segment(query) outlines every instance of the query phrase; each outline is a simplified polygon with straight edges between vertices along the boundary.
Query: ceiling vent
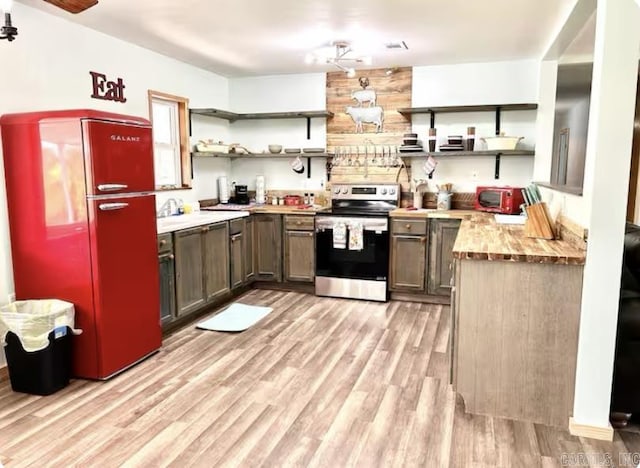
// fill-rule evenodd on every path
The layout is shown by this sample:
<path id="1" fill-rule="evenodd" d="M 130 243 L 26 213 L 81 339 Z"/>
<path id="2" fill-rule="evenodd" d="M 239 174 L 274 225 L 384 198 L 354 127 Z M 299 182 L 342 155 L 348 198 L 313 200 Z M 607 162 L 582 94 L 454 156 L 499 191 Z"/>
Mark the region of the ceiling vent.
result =
<path id="1" fill-rule="evenodd" d="M 393 41 L 385 44 L 386 49 L 401 49 L 408 50 L 408 47 L 405 41 Z"/>

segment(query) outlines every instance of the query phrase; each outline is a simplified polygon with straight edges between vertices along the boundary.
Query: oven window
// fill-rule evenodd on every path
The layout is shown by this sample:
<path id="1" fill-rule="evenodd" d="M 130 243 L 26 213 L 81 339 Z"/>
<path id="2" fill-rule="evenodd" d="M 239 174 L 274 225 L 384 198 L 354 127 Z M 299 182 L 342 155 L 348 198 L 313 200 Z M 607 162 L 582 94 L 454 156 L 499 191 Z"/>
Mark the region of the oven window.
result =
<path id="1" fill-rule="evenodd" d="M 499 208 L 501 205 L 501 193 L 493 191 L 482 191 L 478 196 L 478 201 L 481 207 L 486 207 Z"/>
<path id="2" fill-rule="evenodd" d="M 330 228 L 324 231 L 316 233 L 316 275 L 320 276 L 372 280 L 386 280 L 388 273 L 389 232 L 377 234 L 372 231 L 363 231 L 363 250 L 333 249 L 333 232 Z"/>

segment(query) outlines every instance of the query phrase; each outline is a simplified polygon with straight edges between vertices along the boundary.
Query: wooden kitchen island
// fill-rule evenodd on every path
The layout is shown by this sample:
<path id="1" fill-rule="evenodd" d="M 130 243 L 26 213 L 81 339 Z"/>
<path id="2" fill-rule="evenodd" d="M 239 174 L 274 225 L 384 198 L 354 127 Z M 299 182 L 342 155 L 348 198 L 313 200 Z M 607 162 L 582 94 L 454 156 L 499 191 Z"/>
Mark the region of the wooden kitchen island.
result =
<path id="1" fill-rule="evenodd" d="M 524 237 L 523 226 L 497 225 L 492 216 L 480 215 L 463 221 L 453 249 L 455 286 L 452 290 L 451 365 L 451 381 L 455 389 L 464 399 L 467 412 L 546 424 L 566 428 L 572 415 L 583 270 L 586 253 L 586 243 L 577 235 L 565 235 L 565 240 L 549 241 Z"/>

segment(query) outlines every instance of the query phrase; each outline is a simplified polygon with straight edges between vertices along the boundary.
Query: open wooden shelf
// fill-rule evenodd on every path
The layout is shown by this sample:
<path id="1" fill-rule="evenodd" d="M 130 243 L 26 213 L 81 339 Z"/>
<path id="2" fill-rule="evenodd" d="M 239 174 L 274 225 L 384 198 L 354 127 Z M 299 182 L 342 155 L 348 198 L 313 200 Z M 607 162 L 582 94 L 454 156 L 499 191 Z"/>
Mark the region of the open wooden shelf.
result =
<path id="1" fill-rule="evenodd" d="M 479 105 L 457 106 L 422 107 L 401 108 L 397 111 L 404 115 L 420 114 L 443 113 L 481 112 L 494 111 L 537 110 L 538 105 L 534 103 L 524 103 L 522 104 L 501 104 Z"/>
<path id="2" fill-rule="evenodd" d="M 210 158 L 215 157 L 233 159 L 266 159 L 289 158 L 289 159 L 298 157 L 305 158 L 325 158 L 335 156 L 331 153 L 289 153 L 291 154 L 283 153 L 276 154 L 268 153 L 259 153 L 243 154 L 227 153 L 205 152 L 193 152 L 190 154 L 194 157 L 206 157 Z"/>
<path id="3" fill-rule="evenodd" d="M 333 117 L 333 113 L 325 110 L 315 111 L 301 111 L 279 112 L 257 113 L 238 113 L 212 108 L 197 108 L 195 109 L 190 109 L 191 115 L 200 115 L 219 118 L 232 122 L 240 120 L 274 119 L 314 118 L 329 117 Z"/>
<path id="4" fill-rule="evenodd" d="M 431 155 L 431 156 L 444 158 L 453 157 L 466 157 L 487 156 L 494 157 L 499 155 L 502 156 L 534 156 L 536 152 L 529 150 L 483 150 L 481 151 L 454 151 L 418 152 L 408 152 L 398 153 L 403 157 L 423 157 Z"/>

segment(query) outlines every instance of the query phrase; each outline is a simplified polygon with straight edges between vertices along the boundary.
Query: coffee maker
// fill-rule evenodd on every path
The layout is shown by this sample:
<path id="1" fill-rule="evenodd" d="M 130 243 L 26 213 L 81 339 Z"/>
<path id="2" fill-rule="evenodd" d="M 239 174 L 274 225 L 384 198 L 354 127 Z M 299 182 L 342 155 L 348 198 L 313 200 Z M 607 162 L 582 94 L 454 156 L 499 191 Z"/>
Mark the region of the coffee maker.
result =
<path id="1" fill-rule="evenodd" d="M 249 204 L 250 202 L 247 185 L 235 185 L 235 195 L 234 202 L 237 204 Z"/>

